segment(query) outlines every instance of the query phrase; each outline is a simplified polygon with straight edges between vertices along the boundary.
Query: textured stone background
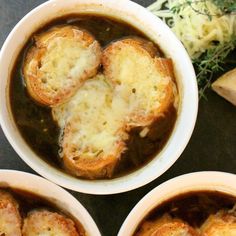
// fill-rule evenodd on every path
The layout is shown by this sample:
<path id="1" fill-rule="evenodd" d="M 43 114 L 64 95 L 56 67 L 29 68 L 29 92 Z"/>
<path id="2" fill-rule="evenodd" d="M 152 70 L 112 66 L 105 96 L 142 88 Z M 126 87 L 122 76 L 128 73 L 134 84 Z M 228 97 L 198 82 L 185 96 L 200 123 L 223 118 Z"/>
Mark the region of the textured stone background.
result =
<path id="1" fill-rule="evenodd" d="M 135 204 L 147 193 L 162 182 L 179 175 L 196 171 L 215 170 L 236 173 L 236 108 L 221 98 L 211 91 L 208 91 L 208 101 L 204 100 L 200 101 L 199 113 L 197 123 L 192 137 L 187 147 L 184 152 L 175 164 L 164 174 L 159 178 L 151 183 L 141 188 L 127 193 L 108 196 L 95 196 L 71 192 L 87 209 L 93 217 L 101 231 L 102 235 L 107 236 L 115 236 L 126 217 Z M 25 14 L 38 5 L 44 2 L 44 0 L 0 0 L 0 48 L 13 27 Z M 0 128 L 0 169 L 12 169 L 25 171 L 33 173 L 35 172 L 21 160 L 12 148 L 6 139 Z M 136 0 L 136 2 L 144 6 L 148 6 L 154 0 Z"/>

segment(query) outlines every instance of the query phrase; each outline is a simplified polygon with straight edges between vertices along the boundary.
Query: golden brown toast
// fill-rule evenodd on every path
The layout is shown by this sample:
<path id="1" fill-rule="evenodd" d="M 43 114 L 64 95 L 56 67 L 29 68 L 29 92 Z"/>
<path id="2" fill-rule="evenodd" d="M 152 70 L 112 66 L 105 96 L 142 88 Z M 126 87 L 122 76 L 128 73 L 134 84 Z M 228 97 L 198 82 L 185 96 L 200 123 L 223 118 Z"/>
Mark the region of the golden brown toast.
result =
<path id="1" fill-rule="evenodd" d="M 63 159 L 65 167 L 69 172 L 77 176 L 84 177 L 92 179 L 106 177 L 111 177 L 115 166 L 125 148 L 124 142 L 127 137 L 124 128 L 125 127 L 123 109 L 117 109 L 115 105 L 118 99 L 113 99 L 113 91 L 112 87 L 103 75 L 99 74 L 92 79 L 86 81 L 83 86 L 79 89 L 74 97 L 67 103 L 52 109 L 54 120 L 56 120 L 63 131 L 60 144 L 62 151 L 61 155 Z"/>
<path id="2" fill-rule="evenodd" d="M 130 118 L 129 123 L 131 127 L 140 126 L 146 126 L 151 124 L 157 117 L 162 115 L 177 98 L 177 91 L 174 83 L 173 68 L 172 61 L 169 59 L 159 57 L 158 50 L 148 41 L 142 39 L 132 38 L 127 38 L 111 43 L 104 51 L 102 57 L 102 62 L 104 69 L 104 73 L 107 78 L 110 79 L 122 97 L 129 105 Z"/>
<path id="3" fill-rule="evenodd" d="M 8 193 L 4 191 L 1 190 L 0 193 L 0 235 L 13 236 L 21 236 L 21 221 L 22 223 L 21 217 L 19 212 L 19 208 L 18 204 L 14 198 Z"/>
<path id="4" fill-rule="evenodd" d="M 235 236 L 236 234 L 236 217 L 234 214 L 222 211 L 221 211 L 214 215 L 210 215 L 203 225 L 201 227 L 201 231 L 203 236 Z"/>
<path id="5" fill-rule="evenodd" d="M 73 221 L 60 214 L 48 211 L 49 210 L 35 210 L 31 212 L 30 212 L 24 220 L 23 228 L 22 231 L 22 235 L 25 236 L 36 236 L 40 235 L 49 236 L 55 235 L 56 236 L 80 236 L 80 232 L 77 232 L 76 227 Z"/>
<path id="6" fill-rule="evenodd" d="M 140 229 L 135 235 L 136 236 L 200 236 L 197 231 L 187 224 L 179 219 L 174 219 L 169 216 L 169 215 L 165 215 L 153 221 L 145 221 L 142 225 Z"/>
<path id="7" fill-rule="evenodd" d="M 24 64 L 23 72 L 28 92 L 34 100 L 44 105 L 53 106 L 66 102 L 77 90 L 83 83 L 87 79 L 95 75 L 100 64 L 101 50 L 99 43 L 86 31 L 73 26 L 62 26 L 60 27 L 55 27 L 44 33 L 40 34 L 35 37 L 35 44 L 28 52 Z"/>
<path id="8" fill-rule="evenodd" d="M 127 149 L 127 142 L 131 129 L 137 127 L 144 127 L 140 134 L 143 138 L 148 134 L 150 125 L 160 116 L 164 116 L 169 107 L 174 104 L 177 91 L 173 81 L 173 70 L 171 60 L 155 57 L 158 51 L 151 43 L 144 40 L 136 39 L 126 39 L 111 44 L 104 52 L 102 58 L 105 75 L 100 74 L 91 79 L 86 81 L 83 86 L 79 88 L 75 95 L 66 103 L 52 109 L 53 116 L 63 131 L 61 136 L 60 145 L 62 150 L 61 155 L 66 169 L 71 173 L 77 176 L 92 179 L 112 177 L 113 172 L 122 155 Z M 127 60 L 127 52 L 131 55 Z"/>

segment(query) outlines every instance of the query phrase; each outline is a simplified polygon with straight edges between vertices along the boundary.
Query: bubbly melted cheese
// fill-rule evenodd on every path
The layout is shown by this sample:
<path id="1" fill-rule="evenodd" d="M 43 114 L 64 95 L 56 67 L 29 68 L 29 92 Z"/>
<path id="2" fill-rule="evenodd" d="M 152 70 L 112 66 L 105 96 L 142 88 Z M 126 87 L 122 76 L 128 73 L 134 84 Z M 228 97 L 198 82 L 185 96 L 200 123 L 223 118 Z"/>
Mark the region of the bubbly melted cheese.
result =
<path id="1" fill-rule="evenodd" d="M 20 236 L 21 234 L 21 221 L 20 214 L 18 210 L 18 206 L 16 202 L 9 194 L 2 191 L 0 191 L 0 235 L 15 236 Z"/>
<path id="2" fill-rule="evenodd" d="M 158 70 L 154 60 L 147 54 L 138 54 L 137 50 L 133 47 L 126 47 L 125 50 L 120 50 L 122 51 L 116 53 L 114 61 L 113 70 L 115 75 L 114 79 L 119 84 L 115 87 L 117 91 L 120 95 L 128 104 L 130 112 L 137 111 L 146 115 L 151 111 L 159 108 L 161 101 L 163 101 L 166 94 L 165 88 L 171 80 L 169 76 L 164 77 L 160 74 Z"/>
<path id="3" fill-rule="evenodd" d="M 201 227 L 201 231 L 204 236 L 235 236 L 236 234 L 236 218 L 234 215 L 222 212 L 218 212 L 218 213 L 214 215 L 210 215 L 208 218 Z"/>
<path id="4" fill-rule="evenodd" d="M 61 147 L 68 147 L 67 143 L 76 150 L 71 151 L 77 156 L 95 157 L 102 153 L 105 158 L 110 155 L 119 157 L 125 147 L 125 142 L 128 138 L 128 131 L 134 127 L 144 127 L 140 133 L 140 137 L 145 137 L 150 130 L 146 128 L 159 116 L 159 107 L 166 103 L 170 104 L 174 101 L 168 97 L 169 93 L 171 98 L 174 93 L 174 83 L 172 88 L 171 76 L 168 70 L 168 62 L 163 59 L 152 57 L 143 47 L 128 45 L 122 42 L 118 42 L 121 46 L 121 50 L 117 50 L 116 44 L 113 51 L 109 55 L 109 71 L 111 71 L 111 76 L 105 71 L 107 78 L 101 74 L 96 76 L 92 79 L 86 81 L 82 87 L 80 87 L 75 96 L 67 103 L 58 107 L 53 108 L 53 116 L 63 131 L 61 143 Z M 165 111 L 169 107 L 164 107 L 160 112 Z M 63 150 L 61 155 L 64 156 Z M 169 86 L 171 91 L 168 91 Z"/>
<path id="5" fill-rule="evenodd" d="M 131 40 L 125 40 L 116 42 L 105 51 L 105 73 L 112 81 L 115 85 L 115 92 L 126 102 L 129 116 L 127 122 L 131 127 L 142 126 L 149 126 L 155 119 L 157 117 L 168 109 L 168 106 L 174 101 L 174 95 L 177 95 L 177 91 L 175 85 L 172 80 L 171 73 L 171 62 L 167 59 L 152 57 L 151 55 L 144 47 L 140 46 L 139 41 Z M 178 105 L 177 96 L 175 96 L 176 100 L 174 105 Z"/>
<path id="6" fill-rule="evenodd" d="M 57 37 L 49 41 L 45 55 L 42 57 L 41 64 L 42 65 L 39 69 L 39 73 L 41 73 L 41 79 L 44 85 L 47 89 L 57 91 L 58 89 L 70 87 L 76 80 L 80 79 L 84 72 L 90 68 L 95 64 L 96 60 L 96 55 L 94 52 L 96 42 L 87 47 L 72 38 L 61 37 Z"/>
<path id="7" fill-rule="evenodd" d="M 73 127 L 73 135 L 70 135 L 70 143 L 73 144 L 79 148 L 80 152 L 87 156 L 91 156 L 97 155 L 98 152 L 102 152 L 107 155 L 112 153 L 115 145 L 126 135 L 123 130 L 124 122 L 127 112 L 127 103 L 117 96 L 113 96 L 113 90 L 112 86 L 103 75 L 97 75 L 96 77 L 90 80 L 86 81 L 84 85 L 79 90 L 75 96 L 67 103 L 58 107 L 53 108 L 53 114 L 54 118 L 58 123 L 61 128 L 65 127 L 69 122 Z"/>

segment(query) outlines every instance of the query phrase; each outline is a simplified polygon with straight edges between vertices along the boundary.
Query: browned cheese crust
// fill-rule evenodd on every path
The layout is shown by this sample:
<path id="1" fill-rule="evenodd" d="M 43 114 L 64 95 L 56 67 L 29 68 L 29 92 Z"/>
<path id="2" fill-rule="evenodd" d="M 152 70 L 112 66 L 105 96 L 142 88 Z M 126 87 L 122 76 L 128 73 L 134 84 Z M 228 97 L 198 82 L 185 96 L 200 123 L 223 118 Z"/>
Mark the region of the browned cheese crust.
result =
<path id="1" fill-rule="evenodd" d="M 1 190 L 0 193 L 0 235 L 11 236 L 21 236 L 21 221 L 22 223 L 21 217 L 19 212 L 19 208 L 18 204 L 14 198 L 8 193 L 4 191 Z"/>
<path id="2" fill-rule="evenodd" d="M 179 219 L 174 219 L 172 218 L 168 215 L 164 215 L 164 216 L 154 221 L 146 221 L 142 224 L 141 229 L 134 235 L 137 236 L 200 236 L 197 231 L 187 224 Z"/>
<path id="3" fill-rule="evenodd" d="M 149 125 L 159 116 L 163 115 L 168 108 L 172 105 L 177 97 L 177 91 L 174 82 L 174 73 L 172 61 L 171 59 L 158 57 L 160 54 L 157 49 L 152 43 L 143 39 L 135 38 L 129 38 L 117 41 L 109 45 L 104 51 L 102 57 L 102 63 L 104 67 L 104 75 L 116 85 L 114 86 L 121 85 L 127 86 L 130 90 L 129 97 L 135 92 L 137 95 L 135 99 L 139 102 L 138 106 L 133 111 L 130 115 L 130 123 L 131 127 L 140 126 L 145 126 Z M 152 94 L 155 96 L 150 99 L 151 107 L 146 109 L 142 104 L 143 100 Z M 139 89 L 136 86 L 135 79 L 140 85 Z M 145 88 L 145 82 L 147 86 L 150 80 L 150 86 Z M 155 77 L 160 77 L 160 79 L 155 81 Z M 144 91 L 147 88 L 151 91 Z"/>
<path id="4" fill-rule="evenodd" d="M 53 110 L 53 117 L 58 122 L 61 127 L 64 127 L 61 139 L 60 145 L 62 148 L 62 154 L 64 165 L 67 171 L 79 177 L 83 177 L 91 179 L 95 179 L 107 177 L 112 177 L 113 172 L 119 158 L 126 148 L 125 143 L 127 136 L 125 132 L 123 117 L 115 122 L 113 118 L 112 101 L 112 92 L 103 75 L 97 75 L 96 77 L 86 82 L 81 88 L 70 102 L 54 109 Z M 106 140 L 112 140 L 111 142 Z"/>
<path id="5" fill-rule="evenodd" d="M 160 117 L 164 116 L 169 107 L 174 105 L 177 94 L 177 90 L 174 83 L 173 68 L 171 60 L 158 57 L 159 55 L 158 51 L 151 42 L 141 39 L 133 38 L 118 41 L 111 44 L 104 50 L 102 57 L 102 63 L 105 75 L 99 74 L 93 78 L 86 81 L 69 102 L 53 109 L 53 116 L 61 128 L 62 132 L 60 145 L 62 149 L 61 155 L 66 169 L 72 174 L 77 176 L 91 179 L 106 178 L 112 177 L 114 170 L 122 155 L 127 149 L 127 142 L 130 130 L 136 127 L 143 127 L 142 138 L 147 135 L 149 126 Z"/>
<path id="6" fill-rule="evenodd" d="M 50 30 L 35 37 L 35 44 L 28 52 L 24 64 L 23 72 L 28 92 L 34 100 L 44 105 L 53 106 L 66 102 L 77 90 L 83 83 L 87 79 L 97 73 L 98 66 L 100 65 L 101 49 L 99 43 L 86 31 L 73 26 L 63 26 L 50 29 Z"/>
<path id="7" fill-rule="evenodd" d="M 60 214 L 52 212 L 45 210 L 35 210 L 31 212 L 30 212 L 26 218 L 25 217 L 22 232 L 23 236 L 36 236 L 40 235 L 49 236 L 79 236 L 83 234 L 78 233 L 75 226 L 75 223 L 71 220 Z"/>
<path id="8" fill-rule="evenodd" d="M 234 214 L 223 211 L 221 211 L 214 215 L 210 215 L 203 225 L 202 224 L 201 231 L 203 236 L 235 236 L 236 234 L 236 216 Z"/>
<path id="9" fill-rule="evenodd" d="M 78 151 L 79 148 L 67 141 L 71 140 L 71 136 L 73 136 L 73 131 L 71 131 L 74 127 L 76 130 L 76 123 L 72 124 L 70 123 L 66 127 L 62 145 L 64 151 L 63 156 L 64 165 L 67 170 L 74 175 L 79 177 L 83 177 L 91 179 L 98 179 L 106 177 L 111 178 L 115 167 L 122 153 L 125 149 L 125 143 L 121 141 L 116 143 L 113 149 L 114 149 L 113 153 L 109 155 L 105 155 L 101 151 L 97 156 L 91 157 L 86 156 L 86 154 L 79 154 Z"/>

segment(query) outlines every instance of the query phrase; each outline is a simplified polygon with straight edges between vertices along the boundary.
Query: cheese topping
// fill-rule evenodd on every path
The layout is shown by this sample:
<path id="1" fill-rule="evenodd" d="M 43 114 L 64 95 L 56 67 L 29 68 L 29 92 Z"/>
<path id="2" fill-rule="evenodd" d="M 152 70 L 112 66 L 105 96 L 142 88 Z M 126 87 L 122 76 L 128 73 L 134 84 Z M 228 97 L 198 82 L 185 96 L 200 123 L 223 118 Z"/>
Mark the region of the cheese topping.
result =
<path id="1" fill-rule="evenodd" d="M 96 77 L 85 82 L 85 83 L 79 90 L 75 96 L 67 103 L 58 107 L 53 108 L 53 117 L 63 129 L 69 122 L 72 128 L 69 142 L 73 145 L 77 146 L 81 153 L 82 154 L 88 156 L 93 156 L 101 152 L 110 155 L 114 147 L 121 139 L 126 134 L 122 130 L 127 109 L 127 105 L 123 100 L 116 96 L 113 97 L 113 90 L 112 86 L 103 75 L 97 75 Z"/>

